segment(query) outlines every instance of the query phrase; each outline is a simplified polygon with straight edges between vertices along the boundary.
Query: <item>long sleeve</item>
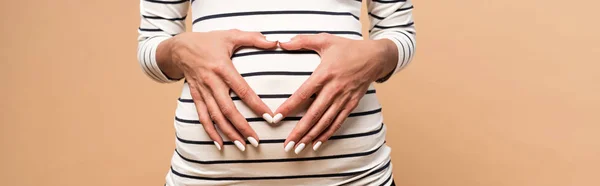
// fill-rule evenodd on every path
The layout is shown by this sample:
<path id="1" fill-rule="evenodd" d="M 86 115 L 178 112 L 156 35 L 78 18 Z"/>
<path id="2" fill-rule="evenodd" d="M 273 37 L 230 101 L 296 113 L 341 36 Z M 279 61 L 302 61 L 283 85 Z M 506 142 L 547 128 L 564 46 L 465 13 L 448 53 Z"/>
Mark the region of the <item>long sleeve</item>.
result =
<path id="1" fill-rule="evenodd" d="M 398 49 L 398 53 L 399 59 L 396 67 L 391 74 L 385 77 L 383 81 L 387 80 L 391 75 L 397 73 L 411 61 L 414 55 L 416 46 L 415 28 L 412 13 L 413 6 L 410 0 L 368 0 L 367 4 L 369 13 L 370 27 L 369 33 L 371 39 L 389 39 L 395 43 Z"/>
<path id="2" fill-rule="evenodd" d="M 138 60 L 144 72 L 155 81 L 163 83 L 175 82 L 176 80 L 168 79 L 157 65 L 156 56 L 156 50 L 159 43 L 175 35 L 185 31 L 185 20 L 189 6 L 189 0 L 141 0 L 140 5 L 140 15 L 141 19 L 140 26 L 138 30 Z"/>

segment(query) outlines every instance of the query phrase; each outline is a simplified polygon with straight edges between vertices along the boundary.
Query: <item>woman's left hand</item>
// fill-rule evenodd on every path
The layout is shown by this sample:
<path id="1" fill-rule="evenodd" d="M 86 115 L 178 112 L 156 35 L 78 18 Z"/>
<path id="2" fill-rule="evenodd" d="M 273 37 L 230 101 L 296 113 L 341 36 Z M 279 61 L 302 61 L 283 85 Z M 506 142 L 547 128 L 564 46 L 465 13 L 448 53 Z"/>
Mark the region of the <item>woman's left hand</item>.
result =
<path id="1" fill-rule="evenodd" d="M 354 40 L 323 33 L 314 35 L 298 35 L 287 42 L 281 42 L 280 46 L 286 50 L 300 50 L 304 49 L 316 51 L 320 56 L 322 61 L 309 78 L 303 83 L 299 89 L 276 110 L 274 120 L 277 122 L 289 115 L 302 105 L 308 102 L 313 94 L 317 95 L 315 99 L 310 105 L 308 110 L 289 135 L 284 144 L 284 148 L 286 152 L 295 147 L 295 154 L 299 153 L 310 143 L 315 151 L 337 131 L 348 116 L 357 106 L 360 100 L 365 94 L 371 83 L 383 77 L 392 72 L 397 64 L 398 54 L 395 44 L 391 41 L 386 39 L 378 40 Z"/>

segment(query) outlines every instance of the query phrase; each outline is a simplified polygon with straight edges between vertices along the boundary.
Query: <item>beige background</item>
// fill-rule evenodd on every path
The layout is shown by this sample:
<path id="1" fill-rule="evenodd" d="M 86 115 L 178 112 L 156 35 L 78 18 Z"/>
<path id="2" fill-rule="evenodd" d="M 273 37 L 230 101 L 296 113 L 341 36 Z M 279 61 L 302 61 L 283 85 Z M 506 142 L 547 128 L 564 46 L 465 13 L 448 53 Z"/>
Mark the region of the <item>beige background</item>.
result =
<path id="1" fill-rule="evenodd" d="M 392 146 L 395 178 L 400 186 L 600 186 L 600 70 L 599 2 L 593 1 L 525 0 L 517 1 L 495 0 L 465 0 L 459 1 L 415 0 L 415 16 L 418 32 L 418 52 L 413 64 L 378 89 L 378 96 L 382 99 L 386 121 L 389 128 L 388 143 Z M 97 1 L 49 0 L 43 1 L 0 1 L 1 34 L 0 113 L 1 185 L 34 186 L 62 186 L 163 185 L 174 143 L 172 119 L 180 84 L 165 85 L 154 83 L 143 75 L 136 61 L 136 43 L 139 1 L 107 0 Z"/>

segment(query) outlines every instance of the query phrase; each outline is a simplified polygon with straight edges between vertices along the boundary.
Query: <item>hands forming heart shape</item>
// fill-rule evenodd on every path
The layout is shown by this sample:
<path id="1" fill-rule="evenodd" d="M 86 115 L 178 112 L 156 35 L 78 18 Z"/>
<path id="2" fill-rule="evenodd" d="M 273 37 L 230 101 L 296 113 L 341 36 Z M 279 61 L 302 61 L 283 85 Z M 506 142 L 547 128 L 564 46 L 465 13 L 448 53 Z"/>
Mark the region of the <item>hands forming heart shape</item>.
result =
<path id="1" fill-rule="evenodd" d="M 278 41 L 265 36 L 258 32 L 247 32 L 236 30 L 227 30 L 202 33 L 191 32 L 178 35 L 160 45 L 157 51 L 167 53 L 171 58 L 162 61 L 171 61 L 173 66 L 165 65 L 164 73 L 171 78 L 186 78 L 190 88 L 190 93 L 196 106 L 201 124 L 214 121 L 219 128 L 241 151 L 245 151 L 245 138 L 256 148 L 259 144 L 259 139 L 256 133 L 236 108 L 229 94 L 230 89 L 238 95 L 245 104 L 269 123 L 277 123 L 287 116 L 292 114 L 302 105 L 312 101 L 306 113 L 296 125 L 285 141 L 283 148 L 287 152 L 293 149 L 296 154 L 300 153 L 307 145 L 311 145 L 315 151 L 337 131 L 351 112 L 355 109 L 371 83 L 390 74 L 396 66 L 398 55 L 396 45 L 388 39 L 374 40 L 353 40 L 325 33 L 310 35 L 298 35 L 287 41 Z M 273 49 L 278 45 L 285 50 L 313 50 L 319 54 L 322 61 L 309 78 L 274 113 L 266 106 L 235 69 L 230 57 L 235 50 L 244 46 L 266 49 Z M 220 151 L 224 141 L 213 125 L 202 125 L 217 147 Z M 312 100 L 312 94 L 318 95 Z M 168 70 L 176 68 L 180 70 Z"/>

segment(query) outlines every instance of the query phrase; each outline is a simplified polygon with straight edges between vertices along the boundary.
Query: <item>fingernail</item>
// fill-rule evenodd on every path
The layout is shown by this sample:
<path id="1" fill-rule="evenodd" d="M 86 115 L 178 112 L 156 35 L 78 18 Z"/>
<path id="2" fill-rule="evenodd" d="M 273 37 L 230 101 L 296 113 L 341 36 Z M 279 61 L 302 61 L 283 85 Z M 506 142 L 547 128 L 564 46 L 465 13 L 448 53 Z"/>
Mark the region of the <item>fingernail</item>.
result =
<path id="1" fill-rule="evenodd" d="M 282 114 L 280 113 L 276 114 L 273 118 L 272 123 L 274 124 L 280 122 L 283 118 Z"/>
<path id="2" fill-rule="evenodd" d="M 289 38 L 282 38 L 284 39 L 279 39 L 279 42 L 282 43 L 286 43 L 291 41 L 291 39 Z"/>
<path id="3" fill-rule="evenodd" d="M 256 139 L 252 137 L 249 137 L 247 138 L 250 143 L 255 147 L 258 147 L 259 143 Z"/>
<path id="4" fill-rule="evenodd" d="M 319 141 L 318 142 L 314 144 L 313 149 L 315 151 L 323 144 L 321 143 L 323 142 Z"/>
<path id="5" fill-rule="evenodd" d="M 273 123 L 273 117 L 267 113 L 264 113 L 262 116 L 265 120 L 266 121 L 269 123 Z"/>
<path id="6" fill-rule="evenodd" d="M 214 141 L 214 143 L 216 147 L 220 152 L 221 148 L 221 147 L 218 142 Z"/>
<path id="7" fill-rule="evenodd" d="M 306 144 L 302 143 L 298 145 L 295 150 L 295 153 L 298 154 L 304 149 L 305 145 Z"/>
<path id="8" fill-rule="evenodd" d="M 243 152 L 244 150 L 245 152 L 245 147 L 240 141 L 236 140 L 235 142 L 234 140 L 234 144 L 238 147 L 237 148 Z"/>
<path id="9" fill-rule="evenodd" d="M 294 147 L 295 143 L 296 142 L 292 141 L 290 142 L 285 146 L 284 151 L 287 152 L 288 152 Z"/>
<path id="10" fill-rule="evenodd" d="M 277 42 L 278 40 L 278 39 L 272 36 L 267 36 L 264 38 L 268 41 L 273 42 Z"/>

